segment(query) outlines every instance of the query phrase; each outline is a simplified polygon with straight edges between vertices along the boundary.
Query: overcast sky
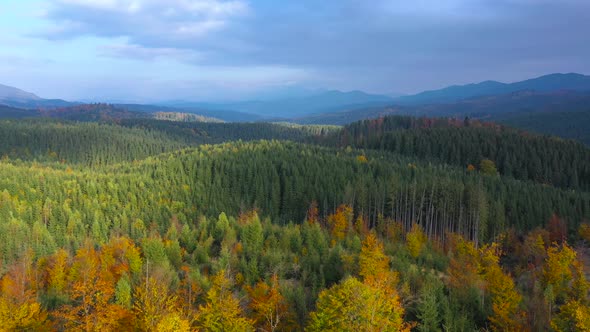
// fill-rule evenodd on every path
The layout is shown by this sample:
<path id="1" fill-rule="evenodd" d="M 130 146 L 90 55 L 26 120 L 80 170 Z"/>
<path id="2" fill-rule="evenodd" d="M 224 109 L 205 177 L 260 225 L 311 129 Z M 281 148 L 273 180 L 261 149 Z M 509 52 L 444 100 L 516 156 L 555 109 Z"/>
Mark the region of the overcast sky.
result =
<path id="1" fill-rule="evenodd" d="M 264 92 L 277 90 L 318 89 L 362 90 L 375 93 L 411 93 L 450 85 L 491 80 L 511 82 L 555 72 L 575 72 L 590 74 L 590 0 L 582 0 L 329 0 L 0 0 L 0 83 L 15 86 L 49 98 L 145 101 L 179 99 L 202 100 L 251 98 Z"/>

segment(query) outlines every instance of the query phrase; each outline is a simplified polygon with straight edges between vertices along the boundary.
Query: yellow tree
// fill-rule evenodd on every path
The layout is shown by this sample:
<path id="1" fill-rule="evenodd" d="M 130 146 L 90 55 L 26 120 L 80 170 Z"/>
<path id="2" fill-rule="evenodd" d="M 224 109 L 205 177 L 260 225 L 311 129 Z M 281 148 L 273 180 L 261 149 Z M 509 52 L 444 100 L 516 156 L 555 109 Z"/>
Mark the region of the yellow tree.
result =
<path id="1" fill-rule="evenodd" d="M 65 291 L 67 284 L 67 277 L 69 254 L 65 249 L 59 249 L 53 256 L 50 260 L 50 264 L 48 268 L 48 292 L 55 294 L 61 294 Z"/>
<path id="2" fill-rule="evenodd" d="M 411 326 L 403 321 L 404 311 L 397 296 L 391 296 L 379 288 L 362 283 L 354 277 L 350 277 L 341 283 L 321 292 L 317 302 L 317 310 L 310 315 L 310 321 L 306 331 L 356 331 L 410 331 Z"/>
<path id="3" fill-rule="evenodd" d="M 190 322 L 180 317 L 175 317 L 174 314 L 178 312 L 178 300 L 176 296 L 169 294 L 168 283 L 155 277 L 148 277 L 148 279 L 138 285 L 135 289 L 134 295 L 135 299 L 133 310 L 134 317 L 136 322 L 135 324 L 138 329 L 146 331 L 158 331 L 162 328 L 171 324 L 180 324 L 182 327 L 187 322 L 190 326 Z"/>
<path id="4" fill-rule="evenodd" d="M 490 175 L 497 175 L 498 173 L 495 163 L 491 160 L 487 159 L 482 159 L 479 166 L 480 166 L 480 170 L 483 174 Z"/>
<path id="5" fill-rule="evenodd" d="M 329 215 L 327 219 L 331 232 L 333 238 L 337 241 L 341 241 L 345 237 L 353 216 L 353 212 L 351 207 L 343 204 L 339 206 L 334 214 Z"/>
<path id="6" fill-rule="evenodd" d="M 558 332 L 576 331 L 589 332 L 590 330 L 590 308 L 579 301 L 575 300 L 571 300 L 561 306 L 559 314 L 554 317 L 551 321 L 551 325 L 552 329 Z"/>
<path id="7" fill-rule="evenodd" d="M 547 252 L 547 256 L 543 270 L 543 280 L 546 287 L 550 287 L 553 291 L 554 298 L 559 298 L 564 299 L 567 295 L 570 283 L 573 279 L 574 275 L 571 268 L 576 260 L 576 252 L 565 243 L 561 246 L 555 244 L 548 248 Z"/>
<path id="8" fill-rule="evenodd" d="M 140 273 L 142 266 L 142 262 L 140 250 L 133 242 L 132 240 L 126 237 L 116 237 L 111 239 L 108 243 L 101 248 L 101 255 L 102 265 L 109 270 L 115 279 L 119 279 L 124 274 L 128 272 L 135 273 Z"/>
<path id="9" fill-rule="evenodd" d="M 367 282 L 371 282 L 379 278 L 383 278 L 388 271 L 389 273 L 389 259 L 384 253 L 382 244 L 379 240 L 374 232 L 370 232 L 362 243 L 361 253 L 359 255 L 359 275 Z"/>
<path id="10" fill-rule="evenodd" d="M 0 281 L 0 331 L 50 331 L 49 324 L 47 318 L 47 314 L 36 300 L 36 295 L 32 287 L 31 273 L 32 267 L 30 252 L 26 252 L 16 263 L 9 267 L 7 272 Z"/>
<path id="11" fill-rule="evenodd" d="M 588 242 L 590 242 L 590 223 L 586 222 L 582 222 L 584 223 L 581 223 L 578 229 L 578 233 L 580 237 L 584 240 Z"/>
<path id="12" fill-rule="evenodd" d="M 498 245 L 494 243 L 481 249 L 481 261 L 482 275 L 487 285 L 487 289 L 491 296 L 493 314 L 489 318 L 491 325 L 493 331 L 524 331 L 525 327 L 523 323 L 524 313 L 520 308 L 522 297 L 517 291 L 512 278 L 503 272 L 499 264 L 500 251 Z"/>
<path id="13" fill-rule="evenodd" d="M 0 298 L 0 331 L 49 331 L 50 329 L 47 319 L 47 313 L 43 310 L 38 302 L 32 299 L 26 301 L 21 303 L 12 299 L 2 296 Z"/>
<path id="14" fill-rule="evenodd" d="M 254 331 L 252 323 L 249 319 L 245 318 L 240 307 L 239 301 L 234 297 L 231 291 L 232 283 L 230 279 L 226 277 L 224 269 L 213 277 L 211 289 L 207 292 L 206 297 L 207 301 L 206 304 L 200 306 L 197 315 L 197 321 L 200 328 L 205 331 L 243 332 L 248 331 Z"/>
<path id="15" fill-rule="evenodd" d="M 415 223 L 411 227 L 410 233 L 409 231 L 406 236 L 406 241 L 407 247 L 409 252 L 412 257 L 416 258 L 420 255 L 427 240 L 427 239 L 423 231 L 421 226 Z"/>
<path id="16" fill-rule="evenodd" d="M 155 331 L 162 332 L 187 332 L 192 331 L 190 322 L 186 319 L 182 318 L 179 313 L 170 313 L 163 317 L 161 321 L 157 325 Z"/>
<path id="17" fill-rule="evenodd" d="M 100 256 L 91 243 L 87 244 L 77 251 L 70 274 L 71 283 L 69 288 L 72 304 L 63 306 L 58 316 L 64 321 L 64 327 L 69 330 L 97 331 L 106 330 L 121 330 L 120 321 L 126 315 L 126 311 L 123 307 L 113 303 L 115 292 L 113 277 L 107 267 L 102 264 Z"/>
<path id="18" fill-rule="evenodd" d="M 549 293 L 548 299 L 550 308 L 553 308 L 552 301 L 565 303 L 558 307 L 558 314 L 551 320 L 551 325 L 555 330 L 560 331 L 578 330 L 579 331 L 590 331 L 590 309 L 587 305 L 588 301 L 587 297 L 589 286 L 585 276 L 582 263 L 577 259 L 575 251 L 565 243 L 560 246 L 555 244 L 547 249 L 547 256 L 543 270 L 543 279 L 545 286 Z"/>
<path id="19" fill-rule="evenodd" d="M 449 240 L 450 252 L 451 250 L 449 265 L 447 272 L 449 276 L 448 281 L 450 288 L 462 294 L 466 293 L 469 289 L 471 287 L 477 286 L 479 279 L 478 273 L 480 268 L 479 261 L 479 254 L 473 243 L 465 240 L 462 236 L 451 234 Z"/>
<path id="20" fill-rule="evenodd" d="M 250 302 L 249 306 L 253 313 L 253 319 L 258 330 L 263 331 L 285 331 L 294 329 L 293 322 L 287 301 L 281 294 L 279 290 L 279 283 L 277 275 L 275 274 L 271 277 L 270 285 L 262 281 L 258 283 L 253 287 L 246 287 L 250 298 Z"/>

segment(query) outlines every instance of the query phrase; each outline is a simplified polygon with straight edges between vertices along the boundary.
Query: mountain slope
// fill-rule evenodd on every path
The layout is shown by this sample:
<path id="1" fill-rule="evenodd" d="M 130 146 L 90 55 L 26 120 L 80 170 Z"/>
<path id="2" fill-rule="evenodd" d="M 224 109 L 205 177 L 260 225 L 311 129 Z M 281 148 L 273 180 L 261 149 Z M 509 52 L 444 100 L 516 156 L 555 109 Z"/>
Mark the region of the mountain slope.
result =
<path id="1" fill-rule="evenodd" d="M 497 120 L 499 122 L 530 131 L 540 133 L 553 135 L 576 140 L 590 146 L 590 104 L 587 111 L 582 111 L 576 112 L 572 111 L 531 113 L 519 114 L 504 117 Z"/>
<path id="2" fill-rule="evenodd" d="M 414 95 L 398 97 L 395 101 L 397 103 L 414 105 L 419 104 L 451 102 L 467 98 L 481 96 L 503 94 L 524 90 L 548 91 L 561 90 L 586 91 L 590 91 L 590 76 L 573 73 L 563 74 L 557 73 L 543 76 L 536 78 L 518 82 L 510 83 L 504 83 L 493 81 L 487 81 L 479 83 L 463 85 L 456 85 L 436 90 L 426 91 Z"/>
<path id="3" fill-rule="evenodd" d="M 1 104 L 13 107 L 29 109 L 36 108 L 45 108 L 64 107 L 77 104 L 58 99 L 44 99 L 32 93 L 13 87 L 0 84 L 0 104 Z"/>
<path id="4" fill-rule="evenodd" d="M 0 84 L 0 100 L 12 100 L 16 101 L 21 100 L 41 100 L 41 98 L 32 93 L 13 87 Z"/>
<path id="5" fill-rule="evenodd" d="M 349 146 L 353 147 L 383 150 L 403 155 L 415 157 L 428 161 L 465 167 L 469 164 L 479 165 L 482 160 L 489 159 L 495 163 L 500 174 L 523 180 L 528 180 L 559 187 L 586 190 L 590 190 L 590 149 L 579 143 L 550 136 L 536 135 L 491 123 L 470 120 L 403 117 L 397 116 L 389 116 L 382 118 L 352 123 L 344 128 L 332 142 L 344 147 Z"/>
<path id="6" fill-rule="evenodd" d="M 174 138 L 162 132 L 122 127 L 108 124 L 69 122 L 59 122 L 47 119 L 29 119 L 25 120 L 0 120 L 0 156 L 14 159 L 48 161 L 65 161 L 71 164 L 83 164 L 91 166 L 105 165 L 123 161 L 133 161 L 164 152 L 180 149 L 187 146 L 186 142 Z"/>
<path id="7" fill-rule="evenodd" d="M 586 144 L 590 144 L 590 138 L 587 130 L 590 126 L 590 93 L 578 91 L 557 91 L 543 92 L 526 90 L 517 92 L 489 96 L 475 97 L 450 103 L 407 106 L 391 106 L 355 109 L 342 112 L 327 113 L 308 116 L 296 119 L 295 122 L 305 124 L 334 124 L 341 125 L 365 119 L 377 118 L 389 115 L 405 115 L 439 117 L 454 117 L 462 119 L 467 117 L 510 124 L 516 127 L 536 132 L 577 139 Z"/>

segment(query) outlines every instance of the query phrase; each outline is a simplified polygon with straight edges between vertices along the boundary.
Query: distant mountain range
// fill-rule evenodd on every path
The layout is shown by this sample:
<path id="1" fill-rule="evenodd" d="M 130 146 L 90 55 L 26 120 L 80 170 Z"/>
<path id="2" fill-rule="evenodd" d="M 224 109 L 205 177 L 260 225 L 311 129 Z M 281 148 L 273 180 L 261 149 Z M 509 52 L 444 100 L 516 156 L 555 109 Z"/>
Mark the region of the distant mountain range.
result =
<path id="1" fill-rule="evenodd" d="M 0 84 L 0 104 L 13 107 L 29 109 L 34 108 L 64 107 L 77 104 L 58 99 L 44 99 L 32 93 L 13 87 Z"/>
<path id="2" fill-rule="evenodd" d="M 127 104 L 115 104 L 119 107 L 141 112 L 176 111 L 188 112 L 221 119 L 225 121 L 235 121 L 240 122 L 270 120 L 283 120 L 315 113 L 333 112 L 348 108 L 358 108 L 372 106 L 385 105 L 392 102 L 393 98 L 387 96 L 371 94 L 360 91 L 343 92 L 339 91 L 317 91 L 290 97 L 262 100 L 219 103 L 176 101 L 153 105 Z M 8 86 L 0 86 L 0 104 L 16 108 L 31 109 L 41 109 L 60 108 L 78 105 L 83 103 L 71 102 L 58 99 L 44 99 L 32 93 Z"/>
<path id="3" fill-rule="evenodd" d="M 32 93 L 21 90 L 17 88 L 12 87 L 0 84 L 0 100 L 30 101 L 35 100 L 40 100 L 41 98 L 36 95 Z"/>
<path id="4" fill-rule="evenodd" d="M 96 117 L 141 117 L 145 114 L 166 113 L 190 113 L 199 115 L 203 119 L 221 120 L 231 122 L 270 121 L 289 121 L 301 123 L 332 124 L 344 124 L 354 121 L 390 114 L 403 114 L 423 116 L 466 116 L 496 120 L 526 113 L 566 111 L 570 112 L 587 111 L 590 104 L 590 76 L 570 73 L 568 74 L 552 74 L 514 83 L 505 83 L 489 81 L 474 84 L 450 86 L 442 89 L 422 92 L 411 96 L 392 97 L 359 91 L 341 92 L 343 91 L 302 90 L 290 95 L 291 91 L 273 95 L 265 100 L 218 103 L 176 101 L 153 105 L 129 104 L 115 104 L 116 108 Z M 44 99 L 32 93 L 8 86 L 0 85 L 0 103 L 9 107 L 0 109 L 1 116 L 36 116 L 24 109 L 40 110 L 45 115 L 58 113 L 48 111 L 58 108 L 61 114 L 75 117 L 72 112 L 94 108 L 76 107 L 81 104 L 57 99 Z M 185 116 L 177 117 L 186 119 L 191 118 Z"/>
<path id="5" fill-rule="evenodd" d="M 476 97 L 446 103 L 415 105 L 393 105 L 344 110 L 340 112 L 334 112 L 310 115 L 294 119 L 294 122 L 302 124 L 332 124 L 341 125 L 360 120 L 396 114 L 403 115 L 438 117 L 468 117 L 495 121 L 513 116 L 517 114 L 525 114 L 547 112 L 590 112 L 590 92 L 562 90 L 543 92 L 531 90 L 525 90 L 504 94 Z"/>
<path id="6" fill-rule="evenodd" d="M 451 86 L 437 90 L 426 91 L 413 95 L 396 98 L 394 102 L 397 104 L 407 104 L 412 105 L 423 104 L 452 102 L 468 98 L 482 96 L 504 94 L 526 90 L 532 90 L 542 92 L 561 90 L 584 91 L 590 91 L 590 76 L 573 73 L 564 74 L 556 73 L 518 82 L 510 83 L 503 83 L 495 81 L 486 81 L 474 84 L 460 85 Z"/>
<path id="7" fill-rule="evenodd" d="M 277 99 L 226 103 L 173 102 L 167 103 L 163 105 L 177 108 L 190 109 L 225 110 L 229 110 L 252 114 L 269 119 L 275 118 L 280 119 L 286 119 L 310 114 L 331 112 L 341 110 L 345 108 L 354 108 L 365 107 L 373 105 L 385 105 L 394 101 L 394 99 L 390 97 L 382 95 L 370 94 L 360 91 L 355 91 L 345 92 L 332 90 L 310 95 Z"/>

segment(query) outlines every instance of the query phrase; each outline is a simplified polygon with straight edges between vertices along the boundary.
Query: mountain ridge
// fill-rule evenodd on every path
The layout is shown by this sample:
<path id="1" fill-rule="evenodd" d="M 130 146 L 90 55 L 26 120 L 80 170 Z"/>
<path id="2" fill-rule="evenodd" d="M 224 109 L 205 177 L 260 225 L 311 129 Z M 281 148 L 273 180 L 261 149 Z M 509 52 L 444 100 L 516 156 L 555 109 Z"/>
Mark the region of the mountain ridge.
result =
<path id="1" fill-rule="evenodd" d="M 225 121 L 245 122 L 252 121 L 284 121 L 290 119 L 297 121 L 308 117 L 321 118 L 322 114 L 334 114 L 333 118 L 346 111 L 353 112 L 358 109 L 367 108 L 377 109 L 386 107 L 395 109 L 420 106 L 434 108 L 444 108 L 453 103 L 464 103 L 469 104 L 469 100 L 476 98 L 503 96 L 518 92 L 525 93 L 559 91 L 590 92 L 590 76 L 574 73 L 555 73 L 517 82 L 505 83 L 490 80 L 462 85 L 452 85 L 441 89 L 424 91 L 414 95 L 403 96 L 395 98 L 384 95 L 367 93 L 359 90 L 344 91 L 334 90 L 323 90 L 313 93 L 274 99 L 266 99 L 225 102 L 205 102 L 175 101 L 141 105 L 129 104 L 130 109 L 144 111 L 161 107 L 170 108 L 174 111 L 187 112 L 221 119 Z M 49 109 L 80 105 L 81 103 L 71 102 L 59 99 L 44 99 L 30 92 L 0 84 L 0 104 L 23 109 Z"/>
<path id="2" fill-rule="evenodd" d="M 428 90 L 412 95 L 399 97 L 394 100 L 395 103 L 410 105 L 451 102 L 469 98 L 490 95 L 504 94 L 524 90 L 533 90 L 543 92 L 557 90 L 590 91 L 590 76 L 576 73 L 553 73 L 534 78 L 510 83 L 504 83 L 490 80 L 462 85 L 453 85 L 433 90 Z"/>

